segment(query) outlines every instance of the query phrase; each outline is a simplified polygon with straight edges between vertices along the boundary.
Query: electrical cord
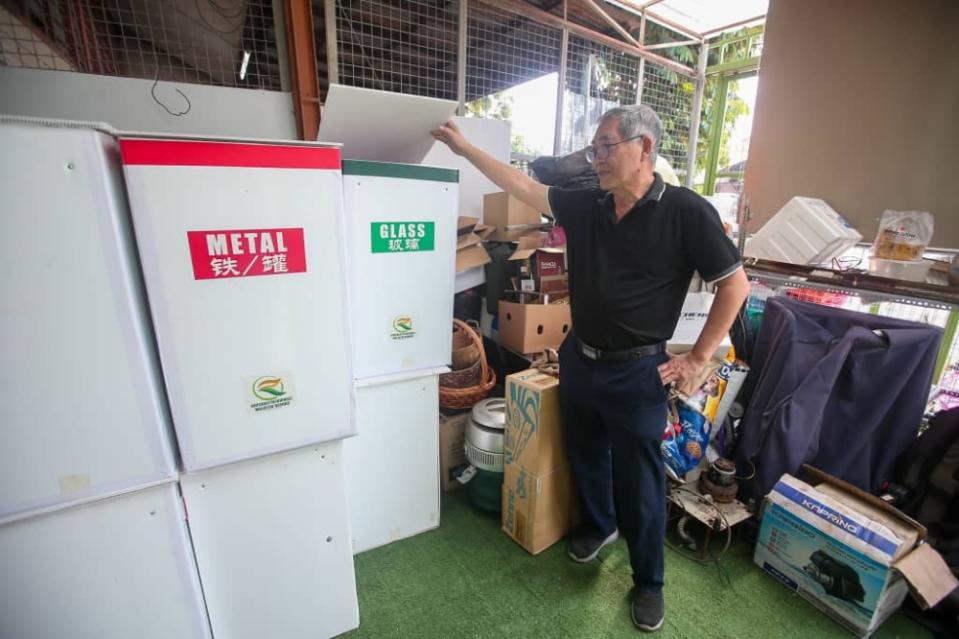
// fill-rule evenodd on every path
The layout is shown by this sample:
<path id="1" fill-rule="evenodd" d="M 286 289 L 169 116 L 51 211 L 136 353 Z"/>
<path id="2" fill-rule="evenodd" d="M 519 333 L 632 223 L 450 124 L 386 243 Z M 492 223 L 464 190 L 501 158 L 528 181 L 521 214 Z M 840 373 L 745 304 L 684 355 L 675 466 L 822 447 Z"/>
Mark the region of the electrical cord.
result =
<path id="1" fill-rule="evenodd" d="M 155 80 L 150 90 L 152 99 L 169 114 L 175 117 L 180 117 L 186 115 L 192 109 L 192 104 L 187 96 L 177 88 L 173 88 L 186 102 L 186 109 L 179 112 L 174 112 L 163 103 L 158 97 L 156 93 L 156 87 L 158 86 L 159 78 L 159 68 L 158 66 Z"/>

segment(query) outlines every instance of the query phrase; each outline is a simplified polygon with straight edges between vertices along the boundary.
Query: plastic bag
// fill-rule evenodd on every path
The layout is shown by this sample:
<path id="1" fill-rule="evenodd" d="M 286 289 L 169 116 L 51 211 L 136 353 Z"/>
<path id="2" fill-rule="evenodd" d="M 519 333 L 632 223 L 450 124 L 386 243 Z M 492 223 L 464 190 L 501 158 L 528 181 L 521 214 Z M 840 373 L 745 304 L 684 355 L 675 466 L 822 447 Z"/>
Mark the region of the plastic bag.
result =
<path id="1" fill-rule="evenodd" d="M 900 260 L 918 260 L 922 258 L 924 250 L 932 238 L 934 227 L 934 219 L 932 213 L 915 211 L 896 211 L 886 210 L 882 216 L 877 234 L 872 247 L 873 255 L 878 258 Z"/>
<path id="2" fill-rule="evenodd" d="M 676 421 L 668 423 L 661 446 L 661 452 L 667 472 L 675 478 L 681 480 L 686 473 L 695 468 L 701 461 L 709 443 L 712 426 L 708 419 L 698 411 L 682 402 L 676 402 Z"/>

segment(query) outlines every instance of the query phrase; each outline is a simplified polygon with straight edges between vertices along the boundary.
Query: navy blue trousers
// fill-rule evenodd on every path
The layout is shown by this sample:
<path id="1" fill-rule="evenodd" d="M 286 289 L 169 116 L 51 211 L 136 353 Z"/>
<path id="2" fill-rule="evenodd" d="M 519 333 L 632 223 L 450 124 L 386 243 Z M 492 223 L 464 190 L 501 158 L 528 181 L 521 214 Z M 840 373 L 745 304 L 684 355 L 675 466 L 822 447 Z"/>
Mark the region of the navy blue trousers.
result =
<path id="1" fill-rule="evenodd" d="M 578 486 L 581 520 L 580 534 L 603 539 L 617 529 L 627 542 L 635 587 L 640 592 L 653 593 L 661 591 L 664 578 L 663 560 L 666 511 L 665 476 L 660 450 L 667 414 L 667 397 L 656 367 L 668 358 L 663 353 L 627 361 L 594 361 L 583 356 L 578 349 L 575 336 L 569 335 L 560 349 L 560 392 L 566 450 Z"/>

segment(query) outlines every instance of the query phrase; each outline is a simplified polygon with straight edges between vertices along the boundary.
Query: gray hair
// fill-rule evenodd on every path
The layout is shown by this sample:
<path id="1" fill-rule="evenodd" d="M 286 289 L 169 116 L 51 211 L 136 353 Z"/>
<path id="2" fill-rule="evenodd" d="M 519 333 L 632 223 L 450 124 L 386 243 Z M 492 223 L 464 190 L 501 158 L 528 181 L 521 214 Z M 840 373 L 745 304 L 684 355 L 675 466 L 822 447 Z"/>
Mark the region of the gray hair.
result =
<path id="1" fill-rule="evenodd" d="M 598 127 L 606 121 L 613 118 L 618 119 L 618 129 L 623 140 L 641 135 L 650 137 L 652 146 L 650 157 L 651 161 L 655 166 L 663 127 L 661 119 L 652 108 L 646 105 L 632 105 L 612 108 L 604 113 L 597 123 Z"/>

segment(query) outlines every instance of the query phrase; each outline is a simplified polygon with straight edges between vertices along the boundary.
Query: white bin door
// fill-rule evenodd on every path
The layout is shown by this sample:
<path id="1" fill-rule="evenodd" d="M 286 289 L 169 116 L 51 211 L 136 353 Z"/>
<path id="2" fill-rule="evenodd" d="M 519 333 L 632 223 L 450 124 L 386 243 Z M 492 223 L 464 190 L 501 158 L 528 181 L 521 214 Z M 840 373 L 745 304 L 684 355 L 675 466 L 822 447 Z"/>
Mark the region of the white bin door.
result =
<path id="1" fill-rule="evenodd" d="M 2 198 L 3 231 L 0 235 L 0 270 L 3 274 L 3 292 L 0 307 L 0 383 L 6 397 L 0 404 L 0 521 L 66 502 L 102 496 L 175 476 L 169 417 L 122 185 L 122 177 L 113 137 L 91 130 L 0 123 L 0 191 Z"/>
<path id="2" fill-rule="evenodd" d="M 340 161 L 338 149 L 328 147 L 152 139 L 121 139 L 121 148 L 131 205 L 177 436 L 187 471 L 352 434 L 348 313 L 346 309 Z"/>
<path id="3" fill-rule="evenodd" d="M 344 161 L 344 193 L 351 237 L 351 298 L 354 332 L 354 374 L 359 379 L 408 371 L 429 369 L 450 364 L 456 236 L 457 176 L 456 170 L 372 162 Z"/>
<path id="4" fill-rule="evenodd" d="M 343 442 L 354 554 L 435 528 L 439 525 L 440 506 L 439 501 L 438 376 L 431 375 L 402 381 L 357 388 L 357 419 L 358 435 Z"/>
<path id="5" fill-rule="evenodd" d="M 195 551 L 214 635 L 234 639 L 273 637 L 315 639 L 335 636 L 357 627 L 359 620 L 341 456 L 342 442 L 331 442 L 198 472 L 181 478 Z"/>
<path id="6" fill-rule="evenodd" d="M 208 638 L 210 634 L 182 505 L 174 483 L 0 526 L 0 637 L 14 639 L 137 639 Z"/>

